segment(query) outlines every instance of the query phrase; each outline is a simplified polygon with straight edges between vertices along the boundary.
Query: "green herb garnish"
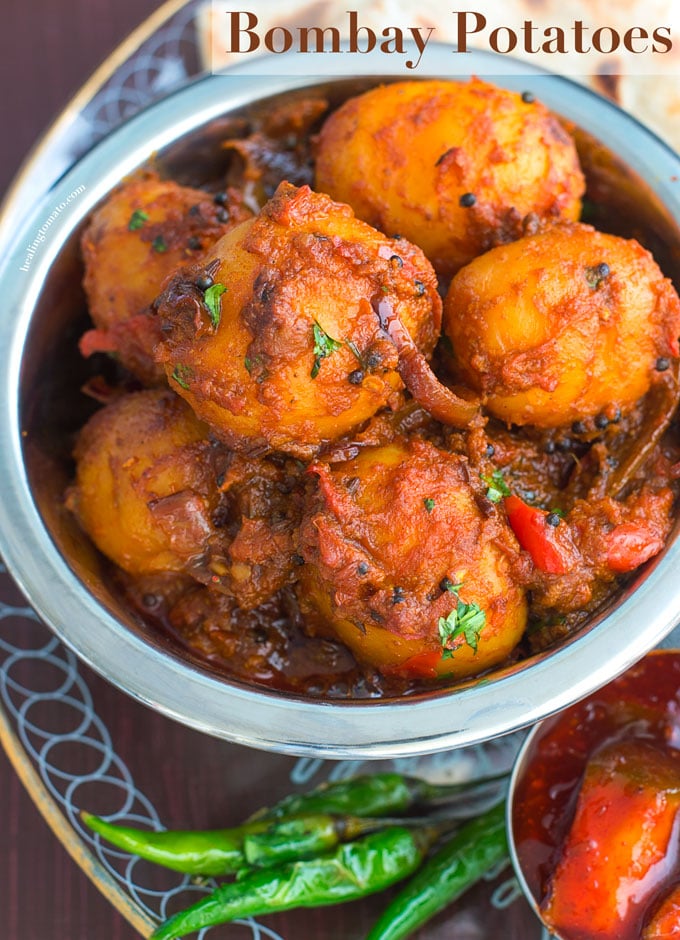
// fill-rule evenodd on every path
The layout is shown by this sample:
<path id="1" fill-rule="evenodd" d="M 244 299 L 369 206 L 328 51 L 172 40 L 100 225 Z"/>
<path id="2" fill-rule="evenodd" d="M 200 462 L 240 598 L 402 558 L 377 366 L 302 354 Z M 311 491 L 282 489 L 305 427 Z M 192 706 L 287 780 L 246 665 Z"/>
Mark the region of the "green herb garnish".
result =
<path id="1" fill-rule="evenodd" d="M 159 235 L 153 240 L 152 244 L 152 248 L 155 252 L 160 253 L 164 253 L 168 250 L 168 246 L 163 236 Z"/>
<path id="2" fill-rule="evenodd" d="M 227 291 L 227 287 L 220 283 L 214 283 L 204 291 L 204 302 L 210 314 L 211 323 L 216 330 L 219 325 L 221 316 L 221 296 Z"/>
<path id="3" fill-rule="evenodd" d="M 429 514 L 432 512 L 435 506 L 435 500 L 432 498 L 424 498 L 423 501 L 425 508 Z"/>
<path id="4" fill-rule="evenodd" d="M 177 364 L 174 369 L 172 375 L 172 379 L 185 390 L 189 388 L 188 382 L 193 376 L 193 371 L 191 367 L 183 364 Z"/>
<path id="5" fill-rule="evenodd" d="M 453 658 L 454 652 L 450 645 L 455 639 L 462 635 L 475 654 L 478 648 L 479 637 L 486 623 L 486 613 L 476 603 L 468 604 L 460 600 L 458 592 L 462 584 L 454 584 L 447 587 L 447 590 L 455 595 L 458 601 L 457 605 L 446 618 L 440 617 L 438 623 L 438 630 L 442 646 L 442 659 Z"/>
<path id="6" fill-rule="evenodd" d="M 488 476 L 480 475 L 483 482 L 486 483 L 488 488 L 486 494 L 487 499 L 494 503 L 498 503 L 502 499 L 511 495 L 511 491 L 505 481 L 501 471 L 497 470 Z"/>
<path id="7" fill-rule="evenodd" d="M 131 215 L 128 225 L 128 229 L 131 231 L 135 231 L 143 227 L 144 224 L 149 218 L 148 214 L 143 210 L 137 209 Z"/>
<path id="8" fill-rule="evenodd" d="M 314 363 L 310 374 L 312 379 L 316 378 L 319 372 L 322 360 L 342 348 L 343 343 L 334 339 L 320 327 L 315 320 L 313 327 L 314 346 L 313 350 L 315 357 Z"/>

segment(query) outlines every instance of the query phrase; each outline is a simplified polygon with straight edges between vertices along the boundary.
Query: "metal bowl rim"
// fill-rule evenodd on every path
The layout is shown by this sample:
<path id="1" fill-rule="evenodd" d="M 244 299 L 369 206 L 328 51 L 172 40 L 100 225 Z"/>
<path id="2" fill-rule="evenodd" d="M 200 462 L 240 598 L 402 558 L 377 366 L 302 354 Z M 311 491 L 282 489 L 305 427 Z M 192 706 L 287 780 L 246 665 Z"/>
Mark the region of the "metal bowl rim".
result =
<path id="1" fill-rule="evenodd" d="M 179 657 L 157 650 L 113 617 L 81 584 L 54 545 L 33 500 L 23 463 L 18 395 L 22 354 L 30 319 L 45 278 L 65 239 L 114 184 L 157 152 L 219 115 L 264 97 L 318 84 L 318 78 L 254 77 L 245 65 L 227 76 L 206 76 L 146 109 L 103 140 L 54 185 L 22 225 L 0 271 L 0 286 L 7 313 L 0 321 L 0 347 L 7 350 L 7 365 L 0 379 L 0 472 L 4 481 L 4 497 L 0 502 L 0 548 L 8 568 L 38 613 L 85 662 L 133 697 L 196 729 L 245 745 L 293 754 L 335 758 L 377 758 L 413 756 L 481 742 L 531 724 L 571 704 L 618 675 L 660 641 L 674 626 L 680 612 L 680 599 L 673 575 L 680 555 L 680 539 L 670 546 L 637 589 L 600 623 L 559 650 L 521 665 L 515 672 L 462 689 L 411 700 L 385 701 L 319 702 L 237 685 L 193 666 Z M 602 140 L 646 180 L 680 223 L 680 186 L 671 179 L 680 175 L 680 160 L 662 141 L 614 105 L 568 79 L 531 70 L 522 62 L 513 75 L 491 80 L 517 86 L 540 80 L 540 95 L 548 105 Z M 19 270 L 25 258 L 25 247 L 44 219 L 82 184 L 86 191 L 59 213 L 27 273 Z M 488 53 L 470 54 L 470 74 L 483 74 Z M 439 51 L 444 75 L 446 46 Z"/>

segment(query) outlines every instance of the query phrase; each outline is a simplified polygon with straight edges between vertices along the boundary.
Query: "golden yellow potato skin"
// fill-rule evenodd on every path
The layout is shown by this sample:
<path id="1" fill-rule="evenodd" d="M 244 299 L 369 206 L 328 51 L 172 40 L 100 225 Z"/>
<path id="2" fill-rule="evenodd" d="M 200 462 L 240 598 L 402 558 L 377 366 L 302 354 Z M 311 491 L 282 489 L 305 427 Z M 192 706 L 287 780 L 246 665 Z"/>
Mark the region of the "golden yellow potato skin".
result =
<path id="1" fill-rule="evenodd" d="M 578 219 L 585 185 L 574 143 L 555 117 L 540 102 L 525 103 L 519 95 L 474 79 L 467 83 L 448 81 L 399 82 L 373 89 L 345 103 L 327 119 L 320 133 L 316 161 L 316 188 L 352 206 L 357 216 L 389 234 L 397 232 L 421 247 L 438 272 L 447 277 L 488 248 L 521 236 L 526 215 L 545 220 Z"/>
<path id="2" fill-rule="evenodd" d="M 543 232 L 494 249 L 470 263 L 454 277 L 445 301 L 444 330 L 452 342 L 460 377 L 485 396 L 487 411 L 511 424 L 553 428 L 597 414 L 609 405 L 627 410 L 651 388 L 657 359 L 677 356 L 680 327 L 680 301 L 669 280 L 665 279 L 652 257 L 639 243 L 599 232 L 589 226 L 575 223 L 555 226 Z"/>
<path id="3" fill-rule="evenodd" d="M 164 181 L 149 173 L 121 185 L 94 214 L 83 236 L 82 251 L 85 268 L 84 287 L 87 295 L 89 310 L 96 328 L 95 335 L 86 334 L 83 350 L 86 354 L 98 349 L 115 351 L 125 366 L 149 384 L 158 384 L 164 373 L 153 360 L 153 348 L 158 339 L 155 321 L 148 316 L 148 308 L 159 293 L 166 278 L 181 265 L 196 259 L 236 223 L 250 215 L 232 193 L 227 207 L 217 205 L 207 193 L 169 181 Z"/>
<path id="4" fill-rule="evenodd" d="M 200 268 L 187 269 L 171 281 L 157 303 L 163 339 L 156 353 L 164 362 L 170 384 L 230 447 L 245 452 L 280 450 L 305 458 L 313 455 L 323 443 L 342 436 L 397 399 L 402 386 L 395 346 L 382 330 L 374 306 L 386 299 L 424 353 L 429 354 L 435 345 L 441 323 L 441 306 L 435 274 L 420 250 L 404 240 L 389 239 L 355 218 L 349 207 L 332 202 L 327 196 L 283 183 L 255 220 L 243 223 L 214 246 Z M 200 286 L 207 273 L 222 292 L 217 322 L 206 306 L 206 295 Z"/>
<path id="5" fill-rule="evenodd" d="M 304 559 L 298 596 L 312 630 L 329 630 L 351 649 L 357 658 L 385 673 L 397 673 L 407 678 L 447 676 L 460 678 L 476 674 L 502 662 L 518 643 L 526 624 L 527 608 L 524 590 L 512 574 L 520 549 L 501 512 L 484 497 L 486 486 L 475 480 L 464 457 L 443 451 L 424 441 L 400 439 L 386 446 L 368 448 L 354 459 L 338 465 L 318 463 L 310 467 L 319 479 L 317 492 L 309 497 L 300 531 L 300 551 Z M 452 656 L 445 656 L 438 621 L 449 616 L 457 604 L 456 593 L 446 588 L 458 584 L 457 595 L 467 605 L 477 604 L 486 614 L 476 651 L 462 634 L 452 641 Z"/>
<path id="6" fill-rule="evenodd" d="M 75 482 L 68 496 L 68 504 L 101 552 L 126 572 L 136 575 L 188 571 L 202 559 L 214 534 L 211 515 L 220 497 L 211 470 L 208 430 L 177 395 L 167 389 L 142 391 L 124 396 L 97 412 L 81 430 L 74 453 L 77 465 Z"/>

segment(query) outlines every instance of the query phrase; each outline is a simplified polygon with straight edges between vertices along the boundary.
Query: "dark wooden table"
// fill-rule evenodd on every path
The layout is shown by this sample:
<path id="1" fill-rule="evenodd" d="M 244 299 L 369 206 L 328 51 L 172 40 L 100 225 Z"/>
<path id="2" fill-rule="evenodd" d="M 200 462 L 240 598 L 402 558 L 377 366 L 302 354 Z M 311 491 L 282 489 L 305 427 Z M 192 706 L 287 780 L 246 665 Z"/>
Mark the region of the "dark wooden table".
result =
<path id="1" fill-rule="evenodd" d="M 4 191 L 35 140 L 97 66 L 133 28 L 161 4 L 158 0 L 30 0 L 2 0 L 0 36 L 0 124 L 3 128 L 0 152 L 0 193 Z M 138 935 L 110 905 L 66 853 L 43 820 L 0 749 L 0 936 L 7 940 L 131 940 Z M 145 711 L 102 682 L 102 694 L 120 698 L 121 726 L 115 731 L 133 742 L 138 721 L 149 720 Z M 165 721 L 171 735 L 183 733 Z"/>

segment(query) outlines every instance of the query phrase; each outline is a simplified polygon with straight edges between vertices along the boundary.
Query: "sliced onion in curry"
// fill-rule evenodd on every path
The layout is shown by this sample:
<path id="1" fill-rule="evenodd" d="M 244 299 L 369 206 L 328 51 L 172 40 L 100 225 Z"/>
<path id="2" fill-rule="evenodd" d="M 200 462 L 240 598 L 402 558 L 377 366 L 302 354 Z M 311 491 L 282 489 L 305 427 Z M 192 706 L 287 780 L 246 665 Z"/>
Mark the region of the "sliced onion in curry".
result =
<path id="1" fill-rule="evenodd" d="M 628 447 L 628 452 L 611 476 L 607 489 L 610 496 L 620 498 L 627 487 L 650 458 L 654 449 L 660 442 L 671 423 L 677 410 L 680 393 L 680 360 L 674 360 L 671 370 L 667 373 L 668 377 L 650 390 L 647 401 L 647 412 L 650 418 L 640 436 Z"/>
<path id="2" fill-rule="evenodd" d="M 372 305 L 382 328 L 394 344 L 399 354 L 398 371 L 408 390 L 416 401 L 437 420 L 445 424 L 462 429 L 469 427 L 479 415 L 479 401 L 463 399 L 439 381 L 386 297 L 375 300 Z"/>

